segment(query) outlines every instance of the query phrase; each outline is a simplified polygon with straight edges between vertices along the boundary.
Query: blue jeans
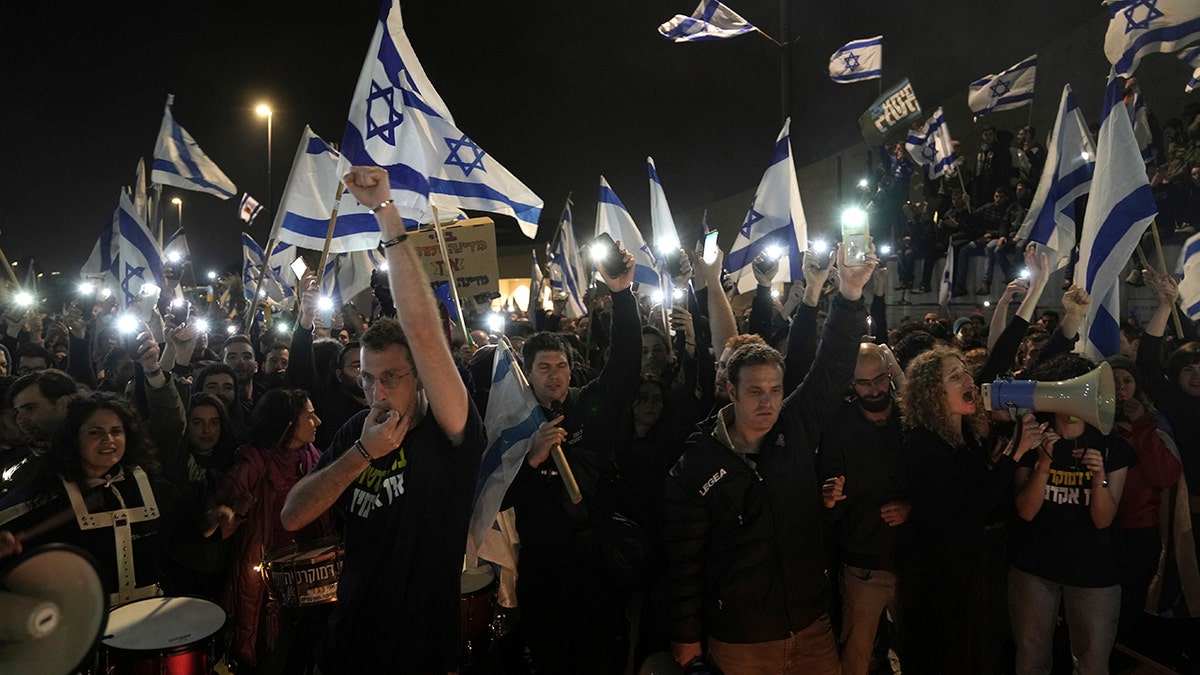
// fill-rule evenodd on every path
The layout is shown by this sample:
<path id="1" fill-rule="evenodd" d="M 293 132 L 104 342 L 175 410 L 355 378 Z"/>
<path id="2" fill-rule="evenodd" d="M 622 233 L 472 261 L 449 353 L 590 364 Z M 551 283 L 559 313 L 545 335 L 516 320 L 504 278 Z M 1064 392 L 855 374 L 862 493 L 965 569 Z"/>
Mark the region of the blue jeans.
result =
<path id="1" fill-rule="evenodd" d="M 1047 675 L 1051 672 L 1053 636 L 1060 602 L 1064 602 L 1075 674 L 1084 675 L 1107 675 L 1109 657 L 1114 644 L 1120 607 L 1120 585 L 1096 588 L 1086 588 L 1063 585 L 1012 568 L 1009 575 L 1008 596 L 1010 618 L 1016 645 L 1016 675 Z"/>

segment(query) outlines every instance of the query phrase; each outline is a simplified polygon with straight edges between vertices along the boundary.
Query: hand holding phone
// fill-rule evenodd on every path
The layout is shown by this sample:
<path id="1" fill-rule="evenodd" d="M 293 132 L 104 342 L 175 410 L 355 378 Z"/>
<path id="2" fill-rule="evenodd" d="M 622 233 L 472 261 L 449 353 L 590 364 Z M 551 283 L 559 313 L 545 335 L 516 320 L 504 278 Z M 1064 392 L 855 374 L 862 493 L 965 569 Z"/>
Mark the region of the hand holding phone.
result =
<path id="1" fill-rule="evenodd" d="M 621 251 L 608 233 L 604 232 L 597 236 L 593 241 L 590 247 L 591 254 L 593 261 L 602 266 L 607 275 L 614 278 L 622 276 L 627 270 L 624 258 Z"/>

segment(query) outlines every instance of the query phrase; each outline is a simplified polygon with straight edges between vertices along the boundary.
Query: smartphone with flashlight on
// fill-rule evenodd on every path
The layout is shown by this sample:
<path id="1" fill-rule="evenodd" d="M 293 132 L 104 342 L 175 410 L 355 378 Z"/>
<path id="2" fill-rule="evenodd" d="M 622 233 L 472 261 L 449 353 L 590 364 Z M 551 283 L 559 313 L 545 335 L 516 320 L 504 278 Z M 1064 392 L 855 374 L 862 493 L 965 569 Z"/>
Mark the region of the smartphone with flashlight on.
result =
<path id="1" fill-rule="evenodd" d="M 298 257 L 289 265 L 298 280 L 303 279 L 304 274 L 307 272 L 308 268 L 305 262 L 302 258 Z"/>
<path id="2" fill-rule="evenodd" d="M 589 248 L 592 260 L 601 265 L 610 277 L 619 277 L 626 272 L 626 266 L 623 258 L 615 242 L 607 232 L 603 232 L 594 239 Z"/>
<path id="3" fill-rule="evenodd" d="M 714 230 L 705 234 L 702 255 L 704 262 L 710 265 L 715 263 L 719 252 L 717 242 L 718 232 Z"/>
<path id="4" fill-rule="evenodd" d="M 841 217 L 842 240 L 844 255 L 844 265 L 849 266 L 860 266 L 866 264 L 866 257 L 869 250 L 869 225 L 866 212 L 859 208 L 852 207 L 843 210 Z"/>

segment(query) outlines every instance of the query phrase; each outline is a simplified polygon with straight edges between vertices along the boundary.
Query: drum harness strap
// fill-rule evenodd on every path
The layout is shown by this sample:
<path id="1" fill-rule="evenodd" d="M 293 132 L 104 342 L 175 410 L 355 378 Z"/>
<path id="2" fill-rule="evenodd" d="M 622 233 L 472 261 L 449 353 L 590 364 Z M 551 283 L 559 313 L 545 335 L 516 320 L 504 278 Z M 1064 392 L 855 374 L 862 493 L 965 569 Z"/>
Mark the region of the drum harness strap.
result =
<path id="1" fill-rule="evenodd" d="M 140 467 L 133 467 L 129 469 L 135 481 L 143 502 L 143 506 L 131 509 L 126 507 L 124 499 L 115 484 L 125 479 L 125 472 L 120 467 L 115 475 L 97 479 L 88 479 L 87 486 L 109 488 L 121 505 L 120 509 L 95 513 L 89 512 L 81 492 L 75 482 L 62 480 L 81 531 L 111 527 L 114 531 L 116 560 L 118 573 L 119 590 L 109 598 L 112 604 L 117 605 L 159 595 L 160 590 L 157 584 L 137 588 L 133 556 L 131 524 L 157 519 L 160 515 L 154 494 L 150 487 L 148 477 Z"/>

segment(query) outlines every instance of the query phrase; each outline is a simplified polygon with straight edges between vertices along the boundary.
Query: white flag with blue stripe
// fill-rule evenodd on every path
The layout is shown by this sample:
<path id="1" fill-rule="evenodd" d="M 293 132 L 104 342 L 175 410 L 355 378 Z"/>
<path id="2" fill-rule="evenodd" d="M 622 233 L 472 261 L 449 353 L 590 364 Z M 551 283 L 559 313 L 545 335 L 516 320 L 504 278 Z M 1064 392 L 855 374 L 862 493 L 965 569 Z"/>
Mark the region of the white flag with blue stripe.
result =
<path id="1" fill-rule="evenodd" d="M 882 70 L 882 35 L 875 37 L 851 41 L 831 54 L 829 65 L 829 75 L 833 81 L 842 84 L 881 78 Z"/>
<path id="2" fill-rule="evenodd" d="M 1187 239 L 1181 251 L 1180 263 L 1183 275 L 1178 287 L 1178 293 L 1181 306 L 1188 317 L 1193 320 L 1200 320 L 1200 234 L 1196 234 Z"/>
<path id="3" fill-rule="evenodd" d="M 162 248 L 163 258 L 167 263 L 178 265 L 187 262 L 190 258 L 190 249 L 184 228 L 180 227 L 166 240 Z"/>
<path id="4" fill-rule="evenodd" d="M 1129 117 L 1123 104 L 1123 90 L 1118 79 L 1110 75 L 1097 145 L 1097 162 L 1081 233 L 1078 261 L 1075 272 L 1075 284 L 1085 289 L 1093 298 L 1080 331 L 1081 339 L 1076 349 L 1094 361 L 1118 354 L 1120 314 L 1118 292 L 1120 273 L 1133 254 L 1141 237 L 1157 213 L 1154 197 L 1150 188 Z"/>
<path id="5" fill-rule="evenodd" d="M 1031 104 L 1033 99 L 1036 74 L 1036 53 L 999 74 L 985 76 L 971 84 L 968 93 L 968 106 L 978 118 L 994 112 L 1012 109 Z"/>
<path id="6" fill-rule="evenodd" d="M 381 166 L 388 172 L 395 204 L 409 224 L 432 221 L 431 204 L 442 210 L 469 209 L 509 215 L 516 219 L 523 233 L 533 239 L 544 202 L 454 125 L 453 120 L 423 71 L 405 35 L 398 0 L 385 0 L 352 100 L 342 144 L 343 166 Z"/>
<path id="7" fill-rule="evenodd" d="M 113 217 L 113 234 L 116 255 L 111 267 L 120 290 L 116 295 L 123 310 L 139 296 L 143 285 L 152 284 L 160 288 L 163 284 L 163 260 L 161 247 L 137 214 L 128 190 L 123 188 L 120 192 L 119 203 Z"/>
<path id="8" fill-rule="evenodd" d="M 574 232 L 569 200 L 563 214 L 558 242 L 552 251 L 548 249 L 550 287 L 563 293 L 567 298 L 563 313 L 570 318 L 579 318 L 587 314 L 587 310 L 584 298 L 589 277 L 580 256 L 580 252 Z"/>
<path id="9" fill-rule="evenodd" d="M 605 178 L 601 175 L 597 212 L 596 235 L 606 232 L 615 240 L 619 242 L 635 259 L 634 281 L 640 284 L 658 285 L 659 277 L 656 271 L 656 259 L 624 205 L 609 185 Z"/>
<path id="10" fill-rule="evenodd" d="M 537 309 L 542 309 L 543 305 L 544 291 L 546 287 L 546 277 L 538 260 L 536 247 L 531 250 L 531 273 L 528 298 L 525 310 L 532 320 L 533 312 Z"/>
<path id="11" fill-rule="evenodd" d="M 322 280 L 322 294 L 332 300 L 334 307 L 340 307 L 352 301 L 357 295 L 370 288 L 372 272 L 380 268 L 385 261 L 382 254 L 377 250 L 360 250 L 331 255 L 326 264 Z"/>
<path id="12" fill-rule="evenodd" d="M 948 247 L 942 276 L 939 287 L 939 304 L 944 307 L 947 307 L 953 295 L 955 273 L 954 272 L 956 264 L 955 257 L 955 249 L 952 242 Z"/>
<path id="13" fill-rule="evenodd" d="M 794 281 L 801 278 L 802 251 L 807 249 L 807 226 L 789 142 L 790 117 L 785 123 L 776 141 L 769 164 L 757 189 L 749 211 L 725 262 L 725 270 L 737 279 L 739 293 L 752 292 L 757 284 L 751 266 L 757 256 L 773 246 L 780 253 L 779 268 L 785 276 L 776 281 Z"/>
<path id="14" fill-rule="evenodd" d="M 659 26 L 658 31 L 663 37 L 678 42 L 716 40 L 735 37 L 758 29 L 727 6 L 717 0 L 703 0 L 691 16 L 677 15 Z"/>
<path id="15" fill-rule="evenodd" d="M 1149 114 L 1146 108 L 1144 100 L 1140 92 L 1134 91 L 1126 100 L 1126 105 L 1130 115 L 1136 140 L 1144 162 L 1148 164 L 1153 163 L 1156 157 L 1156 152 L 1153 142 L 1153 136 L 1149 119 Z"/>
<path id="16" fill-rule="evenodd" d="M 174 95 L 168 95 L 154 153 L 151 176 L 152 181 L 160 184 L 213 194 L 222 199 L 228 199 L 236 195 L 237 187 L 199 147 L 191 135 L 174 120 L 172 110 Z"/>
<path id="17" fill-rule="evenodd" d="M 1200 51 L 1188 48 L 1200 43 L 1200 3 L 1195 0 L 1108 0 L 1107 4 L 1111 17 L 1105 36 L 1104 51 L 1117 76 L 1128 77 L 1133 75 L 1141 60 L 1146 54 L 1179 52 L 1178 56 L 1195 68 L 1200 68 Z"/>
<path id="18" fill-rule="evenodd" d="M 653 158 L 647 156 L 647 162 L 650 186 L 651 224 L 655 250 L 661 253 L 680 248 L 680 244 L 675 223 L 660 179 Z"/>
<path id="19" fill-rule="evenodd" d="M 1050 146 L 1046 153 L 1046 163 L 1029 210 L 1016 238 L 1039 243 L 1054 251 L 1058 259 L 1050 258 L 1055 269 L 1066 267 L 1075 244 L 1076 221 L 1075 200 L 1089 191 L 1096 165 L 1096 149 L 1090 132 L 1069 84 L 1064 86 Z"/>
<path id="20" fill-rule="evenodd" d="M 291 269 L 286 269 L 296 257 L 297 251 L 295 246 L 282 242 L 277 244 L 270 258 L 270 269 L 260 288 L 258 282 L 259 276 L 262 269 L 264 252 L 262 247 L 246 233 L 242 233 L 243 263 L 242 277 L 244 298 L 249 301 L 257 288 L 259 288 L 259 296 L 277 305 L 294 296 L 293 286 L 285 280 L 285 275 L 292 275 Z"/>
<path id="21" fill-rule="evenodd" d="M 906 149 L 914 161 L 925 169 L 927 176 L 932 180 L 947 175 L 953 174 L 958 157 L 953 149 L 952 138 L 945 120 L 943 109 L 939 107 L 920 130 L 910 130 L 906 142 Z"/>
<path id="22" fill-rule="evenodd" d="M 339 168 L 340 154 L 307 126 L 302 134 L 273 226 L 270 238 L 312 250 L 323 250 L 329 222 L 336 203 L 338 215 L 329 250 L 333 253 L 376 248 L 379 242 L 380 230 L 374 216 L 366 206 L 360 204 L 343 188 L 339 202 L 338 187 L 342 178 Z"/>
<path id="23" fill-rule="evenodd" d="M 1180 267 L 1183 272 L 1183 277 L 1180 281 L 1180 304 L 1183 308 L 1183 312 L 1193 321 L 1200 318 L 1200 234 L 1194 234 L 1183 243 L 1183 248 L 1180 252 Z"/>
<path id="24" fill-rule="evenodd" d="M 474 504 L 468 533 L 471 550 L 478 550 L 497 515 L 503 498 L 509 486 L 517 475 L 531 447 L 531 437 L 546 419 L 546 415 L 520 371 L 521 366 L 503 338 L 495 347 L 490 395 L 485 415 L 485 428 L 487 432 L 487 447 L 481 461 L 475 492 Z"/>

